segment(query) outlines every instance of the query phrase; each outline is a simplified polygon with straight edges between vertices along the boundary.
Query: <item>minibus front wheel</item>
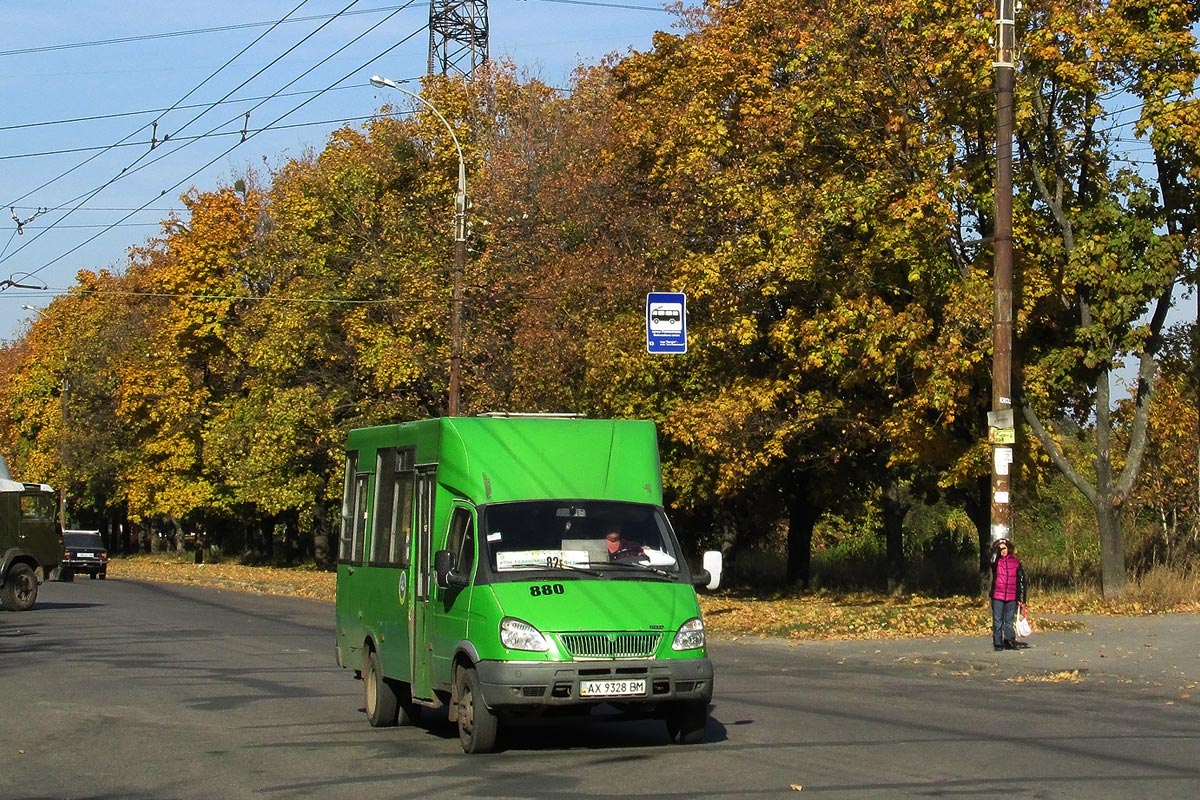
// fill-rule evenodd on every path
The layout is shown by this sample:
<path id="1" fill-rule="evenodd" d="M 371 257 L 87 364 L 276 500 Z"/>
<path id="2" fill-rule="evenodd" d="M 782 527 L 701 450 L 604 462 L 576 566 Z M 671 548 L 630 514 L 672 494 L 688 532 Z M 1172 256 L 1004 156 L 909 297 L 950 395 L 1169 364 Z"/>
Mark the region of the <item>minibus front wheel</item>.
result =
<path id="1" fill-rule="evenodd" d="M 364 707 L 371 727 L 391 727 L 397 724 L 399 705 L 398 699 L 390 683 L 383 678 L 378 655 L 374 648 L 368 647 L 365 652 L 362 677 L 364 686 Z"/>
<path id="2" fill-rule="evenodd" d="M 497 716 L 486 707 L 478 675 L 475 669 L 470 667 L 464 667 L 459 670 L 456 691 L 457 719 L 460 741 L 464 752 L 470 754 L 490 752 L 494 748 L 497 736 L 498 726 Z"/>
<path id="3" fill-rule="evenodd" d="M 668 732 L 671 741 L 681 744 L 697 744 L 703 741 L 708 715 L 708 701 L 681 701 L 666 710 L 665 719 Z"/>

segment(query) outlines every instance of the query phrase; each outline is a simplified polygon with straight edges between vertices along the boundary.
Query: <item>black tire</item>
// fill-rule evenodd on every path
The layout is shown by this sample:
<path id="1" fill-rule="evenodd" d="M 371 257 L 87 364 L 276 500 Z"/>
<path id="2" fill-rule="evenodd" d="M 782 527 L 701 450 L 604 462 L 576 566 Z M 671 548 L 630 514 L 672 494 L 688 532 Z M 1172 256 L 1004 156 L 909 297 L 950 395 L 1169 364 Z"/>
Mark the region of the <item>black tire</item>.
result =
<path id="1" fill-rule="evenodd" d="M 58 575 L 57 580 L 61 582 L 73 582 L 75 575 L 74 571 L 68 568 L 60 567 L 58 571 Z"/>
<path id="2" fill-rule="evenodd" d="M 388 683 L 397 699 L 398 712 L 396 724 L 400 726 L 409 726 L 416 725 L 419 720 L 419 707 L 412 701 L 411 684 L 407 682 L 388 679 Z"/>
<path id="3" fill-rule="evenodd" d="M 104 580 L 106 580 L 107 574 L 106 576 L 106 571 L 99 573 L 99 579 Z"/>
<path id="4" fill-rule="evenodd" d="M 706 701 L 686 701 L 677 704 L 668 710 L 665 719 L 669 737 L 672 742 L 683 744 L 697 744 L 703 741 L 708 717 L 708 705 Z"/>
<path id="5" fill-rule="evenodd" d="M 491 752 L 495 746 L 498 729 L 498 719 L 494 713 L 487 708 L 484 701 L 478 676 L 474 668 L 465 668 L 459 671 L 457 691 L 457 720 L 460 742 L 465 753 L 472 754 Z"/>
<path id="6" fill-rule="evenodd" d="M 30 609 L 35 603 L 38 591 L 38 582 L 34 570 L 26 564 L 18 563 L 11 566 L 5 578 L 3 587 L 0 591 L 0 601 L 5 609 L 12 611 L 25 611 Z"/>
<path id="7" fill-rule="evenodd" d="M 369 724 L 373 727 L 390 727 L 396 725 L 398 709 L 397 698 L 390 683 L 383 678 L 378 656 L 374 649 L 369 649 L 366 654 L 362 677 L 364 688 L 364 706 Z"/>
<path id="8" fill-rule="evenodd" d="M 98 576 L 98 573 L 94 572 L 90 573 L 89 574 L 89 578 L 92 580 L 96 580 Z"/>

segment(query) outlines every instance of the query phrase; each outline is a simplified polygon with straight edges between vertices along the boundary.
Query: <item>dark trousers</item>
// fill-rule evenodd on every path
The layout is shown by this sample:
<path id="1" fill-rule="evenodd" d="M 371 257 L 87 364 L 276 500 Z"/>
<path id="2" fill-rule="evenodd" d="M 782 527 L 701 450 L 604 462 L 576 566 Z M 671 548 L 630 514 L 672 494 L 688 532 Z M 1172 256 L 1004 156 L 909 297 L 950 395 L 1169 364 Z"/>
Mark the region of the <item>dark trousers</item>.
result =
<path id="1" fill-rule="evenodd" d="M 1017 605 L 1016 601 L 1005 601 L 992 598 L 991 603 L 993 644 L 997 647 L 1002 646 L 1005 641 L 1015 642 L 1014 621 Z"/>

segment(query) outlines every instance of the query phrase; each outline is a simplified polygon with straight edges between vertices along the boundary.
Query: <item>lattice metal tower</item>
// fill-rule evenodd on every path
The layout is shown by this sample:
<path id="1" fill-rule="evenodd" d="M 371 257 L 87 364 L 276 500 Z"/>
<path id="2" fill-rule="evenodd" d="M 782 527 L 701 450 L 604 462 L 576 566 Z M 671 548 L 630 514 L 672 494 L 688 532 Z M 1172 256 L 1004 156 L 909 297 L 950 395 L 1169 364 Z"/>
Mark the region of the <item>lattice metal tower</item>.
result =
<path id="1" fill-rule="evenodd" d="M 429 29 L 430 33 L 428 73 L 455 74 L 470 77 L 476 69 L 488 60 L 488 25 L 487 0 L 430 0 Z"/>

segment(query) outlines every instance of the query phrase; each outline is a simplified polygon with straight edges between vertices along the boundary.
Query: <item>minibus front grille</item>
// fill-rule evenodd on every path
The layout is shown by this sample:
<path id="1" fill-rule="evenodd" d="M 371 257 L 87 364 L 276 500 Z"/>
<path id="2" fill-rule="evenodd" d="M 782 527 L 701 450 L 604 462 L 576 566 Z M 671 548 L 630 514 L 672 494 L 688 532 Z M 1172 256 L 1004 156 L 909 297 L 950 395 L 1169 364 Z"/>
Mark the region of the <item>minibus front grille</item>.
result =
<path id="1" fill-rule="evenodd" d="M 643 658 L 652 657 L 656 653 L 663 634 L 657 632 L 641 633 L 617 633 L 587 632 L 560 634 L 559 639 L 572 657 L 588 659 Z"/>

